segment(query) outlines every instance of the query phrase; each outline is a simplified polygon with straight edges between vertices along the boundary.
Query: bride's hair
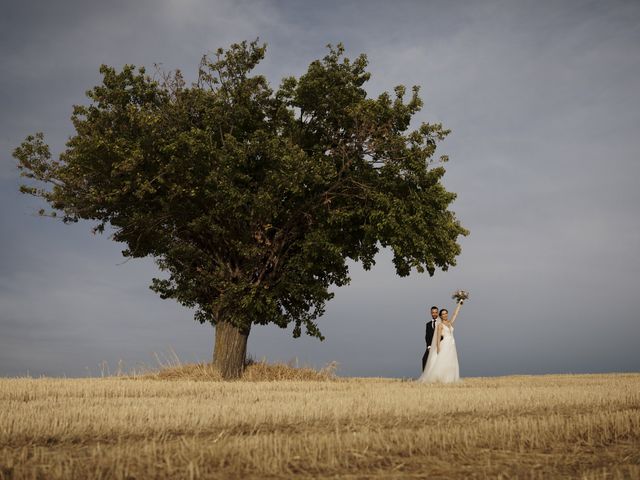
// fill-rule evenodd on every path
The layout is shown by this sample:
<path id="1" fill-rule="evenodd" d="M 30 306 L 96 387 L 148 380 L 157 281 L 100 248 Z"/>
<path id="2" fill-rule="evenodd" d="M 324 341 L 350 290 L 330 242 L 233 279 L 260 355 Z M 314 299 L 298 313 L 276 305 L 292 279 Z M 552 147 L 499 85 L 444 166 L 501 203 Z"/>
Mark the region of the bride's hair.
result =
<path id="1" fill-rule="evenodd" d="M 447 312 L 448 314 L 448 310 L 445 308 L 444 308 L 439 311 L 439 315 L 441 316 L 443 312 Z"/>

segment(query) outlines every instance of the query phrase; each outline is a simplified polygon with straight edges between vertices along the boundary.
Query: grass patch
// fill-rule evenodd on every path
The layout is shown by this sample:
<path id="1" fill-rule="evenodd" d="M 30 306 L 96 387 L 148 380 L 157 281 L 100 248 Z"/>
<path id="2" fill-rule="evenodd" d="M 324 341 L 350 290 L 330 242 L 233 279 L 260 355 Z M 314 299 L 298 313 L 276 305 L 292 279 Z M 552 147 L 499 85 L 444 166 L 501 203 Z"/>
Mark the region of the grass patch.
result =
<path id="1" fill-rule="evenodd" d="M 336 379 L 335 371 L 337 364 L 332 363 L 321 369 L 316 369 L 309 367 L 294 367 L 288 364 L 280 363 L 271 364 L 264 361 L 250 361 L 246 366 L 242 376 L 238 381 L 260 382 L 267 381 L 330 381 Z M 164 367 L 154 372 L 148 372 L 141 375 L 135 375 L 131 377 L 143 380 L 159 380 L 178 381 L 182 380 L 201 381 L 223 381 L 219 372 L 210 363 L 197 363 Z"/>

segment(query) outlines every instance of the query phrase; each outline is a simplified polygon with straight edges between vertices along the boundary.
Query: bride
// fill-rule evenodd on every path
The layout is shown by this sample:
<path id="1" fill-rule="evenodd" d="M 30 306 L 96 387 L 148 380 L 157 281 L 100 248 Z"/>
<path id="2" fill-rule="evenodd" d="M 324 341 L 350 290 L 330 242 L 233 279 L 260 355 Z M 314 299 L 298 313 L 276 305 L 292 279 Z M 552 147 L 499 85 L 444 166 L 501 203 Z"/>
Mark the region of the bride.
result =
<path id="1" fill-rule="evenodd" d="M 448 318 L 448 309 L 440 309 L 440 317 L 436 325 L 436 331 L 433 337 L 429 356 L 423 372 L 417 381 L 424 383 L 432 383 L 436 382 L 451 383 L 459 381 L 459 366 L 453 333 L 455 321 L 464 300 L 461 299 L 458 304 L 450 321 Z"/>

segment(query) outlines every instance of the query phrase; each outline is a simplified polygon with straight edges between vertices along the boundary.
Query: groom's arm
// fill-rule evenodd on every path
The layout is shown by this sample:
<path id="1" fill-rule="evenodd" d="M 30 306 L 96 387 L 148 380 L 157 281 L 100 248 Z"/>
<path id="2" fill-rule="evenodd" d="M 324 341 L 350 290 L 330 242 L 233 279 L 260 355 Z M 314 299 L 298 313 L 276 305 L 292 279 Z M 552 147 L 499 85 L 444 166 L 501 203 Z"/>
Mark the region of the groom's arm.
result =
<path id="1" fill-rule="evenodd" d="M 426 327 L 425 340 L 427 345 L 427 349 L 430 349 L 433 336 L 435 332 L 435 331 L 431 323 L 432 322 L 427 321 Z"/>

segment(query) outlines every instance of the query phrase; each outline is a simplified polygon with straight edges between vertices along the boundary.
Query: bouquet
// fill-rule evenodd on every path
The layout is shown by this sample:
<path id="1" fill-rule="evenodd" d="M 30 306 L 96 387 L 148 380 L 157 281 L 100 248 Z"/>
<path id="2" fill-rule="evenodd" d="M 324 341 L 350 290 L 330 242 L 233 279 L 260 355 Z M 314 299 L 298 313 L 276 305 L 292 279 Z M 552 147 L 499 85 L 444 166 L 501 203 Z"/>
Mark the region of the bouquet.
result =
<path id="1" fill-rule="evenodd" d="M 462 303 L 469 298 L 470 298 L 470 296 L 468 292 L 463 290 L 458 290 L 453 293 L 452 298 L 453 299 L 457 301 L 458 303 Z"/>

